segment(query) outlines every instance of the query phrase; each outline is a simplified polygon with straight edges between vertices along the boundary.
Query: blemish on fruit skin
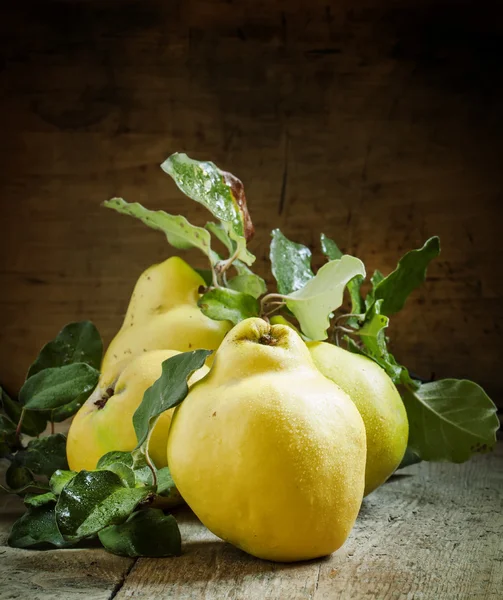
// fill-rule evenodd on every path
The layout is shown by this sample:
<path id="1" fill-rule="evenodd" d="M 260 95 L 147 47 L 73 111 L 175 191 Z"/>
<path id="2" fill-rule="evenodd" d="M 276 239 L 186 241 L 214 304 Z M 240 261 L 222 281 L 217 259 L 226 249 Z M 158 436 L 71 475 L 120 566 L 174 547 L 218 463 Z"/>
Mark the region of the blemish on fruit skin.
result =
<path id="1" fill-rule="evenodd" d="M 215 417 L 217 413 L 215 412 L 217 411 L 213 412 L 212 416 Z"/>
<path id="2" fill-rule="evenodd" d="M 114 389 L 112 388 L 107 388 L 105 392 L 102 396 L 102 397 L 95 401 L 94 404 L 98 407 L 98 411 L 99 410 L 103 409 L 108 401 L 114 394 Z"/>

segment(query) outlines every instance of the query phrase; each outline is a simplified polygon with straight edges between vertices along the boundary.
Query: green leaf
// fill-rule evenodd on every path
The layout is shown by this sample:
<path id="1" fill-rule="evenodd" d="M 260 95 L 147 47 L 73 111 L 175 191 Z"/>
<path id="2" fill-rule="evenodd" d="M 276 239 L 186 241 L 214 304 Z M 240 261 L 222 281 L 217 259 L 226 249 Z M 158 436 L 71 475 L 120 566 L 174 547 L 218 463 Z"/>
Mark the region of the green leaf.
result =
<path id="1" fill-rule="evenodd" d="M 11 530 L 8 541 L 9 546 L 17 548 L 24 548 L 40 546 L 48 544 L 61 548 L 68 545 L 63 538 L 59 530 L 56 522 L 54 506 L 50 504 L 46 504 L 38 508 L 31 508 L 19 519 L 14 524 Z"/>
<path id="2" fill-rule="evenodd" d="M 46 413 L 26 410 L 25 411 L 21 428 L 21 432 L 31 436 L 37 436 L 45 430 L 47 423 L 47 418 Z M 21 412 L 23 408 L 18 402 L 10 398 L 3 388 L 0 387 L 0 395 L 1 405 L 6 414 L 13 422 L 17 424 L 21 416 Z"/>
<path id="3" fill-rule="evenodd" d="M 54 493 L 50 492 L 48 492 L 41 494 L 28 494 L 24 497 L 24 501 L 25 505 L 32 507 L 39 507 L 51 503 L 55 504 L 57 499 Z"/>
<path id="4" fill-rule="evenodd" d="M 499 423 L 495 405 L 480 386 L 468 380 L 446 379 L 424 384 L 417 390 L 413 391 L 406 389 L 402 395 L 409 421 L 409 448 L 423 460 L 434 461 L 448 461 L 458 463 L 468 460 L 473 454 L 486 452 L 494 448 Z"/>
<path id="5" fill-rule="evenodd" d="M 106 470 L 113 472 L 119 476 L 123 484 L 127 487 L 134 487 L 136 483 L 135 475 L 133 469 L 121 462 L 115 462 L 107 465 Z"/>
<path id="6" fill-rule="evenodd" d="M 267 290 L 265 282 L 260 276 L 253 274 L 247 274 L 239 275 L 229 280 L 227 284 L 229 289 L 251 296 L 256 299 L 263 295 Z"/>
<path id="7" fill-rule="evenodd" d="M 35 480 L 32 473 L 27 467 L 17 464 L 11 463 L 5 474 L 5 480 L 8 487 L 15 493 L 20 492 L 32 486 Z"/>
<path id="8" fill-rule="evenodd" d="M 77 472 L 69 470 L 57 469 L 52 475 L 49 482 L 49 486 L 54 495 L 59 495 L 66 484 L 68 483 L 76 476 Z"/>
<path id="9" fill-rule="evenodd" d="M 133 468 L 134 461 L 131 452 L 121 451 L 111 451 L 102 456 L 98 461 L 96 469 L 105 469 L 109 466 L 116 463 L 121 463 L 131 468 Z"/>
<path id="10" fill-rule="evenodd" d="M 253 264 L 255 258 L 246 248 L 246 242 L 253 235 L 253 228 L 247 208 L 243 185 L 241 181 L 231 174 L 220 170 L 214 163 L 207 161 L 196 161 L 181 153 L 174 153 L 160 167 L 171 176 L 180 190 L 190 198 L 203 205 L 216 217 L 222 222 L 223 227 L 230 238 L 235 244 L 238 253 L 237 257 L 248 265 Z"/>
<path id="11" fill-rule="evenodd" d="M 62 422 L 68 419 L 78 412 L 78 411 L 85 402 L 89 396 L 92 390 L 83 393 L 78 396 L 74 400 L 69 403 L 52 410 L 50 413 L 50 420 L 57 423 Z"/>
<path id="12" fill-rule="evenodd" d="M 20 391 L 19 397 L 22 404 L 27 408 L 33 410 L 48 410 L 57 408 L 72 402 L 79 396 L 94 389 L 98 381 L 99 371 L 84 363 L 74 363 L 63 366 L 45 369 L 27 379 Z"/>
<path id="13" fill-rule="evenodd" d="M 364 313 L 364 304 L 360 293 L 360 289 L 363 281 L 363 276 L 357 276 L 348 282 L 347 287 L 351 301 L 351 313 L 360 315 L 360 314 Z M 343 254 L 340 250 L 335 242 L 322 233 L 321 236 L 321 243 L 322 251 L 329 260 L 337 260 L 342 258 Z M 359 320 L 352 316 L 347 322 L 350 325 L 355 328 L 359 326 Z"/>
<path id="14" fill-rule="evenodd" d="M 213 285 L 213 273 L 211 269 L 194 269 L 203 279 L 207 287 Z"/>
<path id="15" fill-rule="evenodd" d="M 389 324 L 389 318 L 380 313 L 382 300 L 378 300 L 372 307 L 367 315 L 365 323 L 357 332 L 363 343 L 365 350 L 363 353 L 371 358 L 385 370 L 389 376 L 395 383 L 399 383 L 402 369 L 396 362 L 393 356 L 388 352 L 384 330 Z"/>
<path id="16" fill-rule="evenodd" d="M 132 514 L 125 523 L 108 527 L 99 532 L 99 538 L 104 547 L 109 551 L 115 554 L 132 557 L 160 557 L 177 556 L 181 554 L 181 538 L 178 526 L 175 519 L 172 515 L 164 515 L 162 510 L 150 508 Z"/>
<path id="17" fill-rule="evenodd" d="M 418 455 L 413 452 L 408 446 L 400 464 L 397 468 L 397 470 L 419 463 L 421 460 Z"/>
<path id="18" fill-rule="evenodd" d="M 260 311 L 260 304 L 253 296 L 226 288 L 215 288 L 205 293 L 199 298 L 198 303 L 202 313 L 213 320 L 228 320 L 235 324 L 249 317 L 258 316 Z"/>
<path id="19" fill-rule="evenodd" d="M 321 247 L 323 254 L 330 260 L 337 260 L 341 258 L 344 254 L 338 247 L 334 240 L 328 238 L 323 232 L 320 236 Z"/>
<path id="20" fill-rule="evenodd" d="M 318 272 L 303 288 L 288 295 L 286 299 L 286 304 L 299 322 L 302 331 L 309 339 L 318 340 L 326 339 L 329 325 L 329 315 L 342 304 L 344 288 L 351 279 L 357 275 L 365 276 L 365 269 L 363 264 L 359 259 L 345 254 L 340 260 L 331 261 L 325 264 Z"/>
<path id="21" fill-rule="evenodd" d="M 99 371 L 103 352 L 103 344 L 99 332 L 93 323 L 89 321 L 69 323 L 60 331 L 56 338 L 45 345 L 37 358 L 28 371 L 27 379 L 43 370 L 75 363 L 85 363 Z"/>
<path id="22" fill-rule="evenodd" d="M 203 349 L 182 353 L 165 360 L 162 365 L 162 373 L 159 379 L 149 388 L 145 392 L 141 403 L 133 416 L 133 423 L 138 441 L 137 449 L 141 446 L 147 437 L 152 421 L 163 412 L 180 404 L 188 393 L 188 380 L 192 373 L 202 367 L 206 359 L 212 352 Z"/>
<path id="23" fill-rule="evenodd" d="M 0 458 L 8 455 L 15 450 L 16 442 L 16 433 L 15 435 L 16 426 L 6 415 L 0 414 Z"/>
<path id="24" fill-rule="evenodd" d="M 158 230 L 164 233 L 169 243 L 176 248 L 183 249 L 198 248 L 212 260 L 211 239 L 209 232 L 202 228 L 193 225 L 183 216 L 174 216 L 162 211 L 153 211 L 148 209 L 137 203 L 129 203 L 121 198 L 114 198 L 102 203 L 105 207 L 113 209 L 118 212 L 138 219 L 151 228 Z"/>
<path id="25" fill-rule="evenodd" d="M 16 453 L 13 464 L 17 466 L 23 466 L 29 469 L 37 475 L 41 475 L 51 477 L 55 471 L 68 469 L 66 454 L 66 437 L 60 433 L 31 440 L 25 449 Z"/>
<path id="26" fill-rule="evenodd" d="M 272 230 L 272 239 L 270 247 L 270 259 L 272 267 L 272 272 L 277 282 L 279 293 L 286 295 L 301 289 L 314 277 L 311 267 L 311 251 L 305 246 L 291 241 L 286 238 L 279 229 Z"/>
<path id="27" fill-rule="evenodd" d="M 63 536 L 68 539 L 77 539 L 93 535 L 105 527 L 123 522 L 131 513 L 141 501 L 145 499 L 150 492 L 147 488 L 127 488 L 116 473 L 106 470 L 99 471 L 80 471 L 62 490 L 56 506 L 56 519 L 60 530 Z"/>
<path id="28" fill-rule="evenodd" d="M 419 387 L 420 383 L 412 379 L 408 371 L 404 366 L 399 364 L 391 353 L 387 350 L 387 343 L 384 329 L 388 327 L 389 322 L 389 318 L 380 313 L 382 300 L 377 300 L 366 314 L 366 319 L 364 325 L 357 332 L 363 343 L 363 348 L 357 346 L 348 348 L 354 352 L 358 352 L 370 358 L 383 368 L 395 384 L 403 384 L 415 389 Z"/>
<path id="29" fill-rule="evenodd" d="M 178 491 L 174 482 L 172 478 L 171 473 L 169 467 L 163 467 L 157 471 L 157 494 L 158 494 L 164 497 L 169 497 L 175 494 L 175 492 L 178 497 Z"/>
<path id="30" fill-rule="evenodd" d="M 378 270 L 375 270 L 373 274 L 370 279 L 372 286 L 371 290 L 367 294 L 365 301 L 365 310 L 368 311 L 374 303 L 375 299 L 375 289 L 378 284 L 384 279 L 384 275 Z"/>
<path id="31" fill-rule="evenodd" d="M 393 272 L 383 279 L 375 286 L 374 295 L 376 301 L 382 299 L 381 313 L 388 316 L 396 313 L 402 309 L 408 296 L 414 290 L 422 284 L 425 279 L 427 267 L 431 261 L 439 255 L 440 251 L 440 242 L 438 237 L 431 237 L 424 245 L 421 249 L 413 250 L 404 255 L 398 263 L 397 267 Z"/>

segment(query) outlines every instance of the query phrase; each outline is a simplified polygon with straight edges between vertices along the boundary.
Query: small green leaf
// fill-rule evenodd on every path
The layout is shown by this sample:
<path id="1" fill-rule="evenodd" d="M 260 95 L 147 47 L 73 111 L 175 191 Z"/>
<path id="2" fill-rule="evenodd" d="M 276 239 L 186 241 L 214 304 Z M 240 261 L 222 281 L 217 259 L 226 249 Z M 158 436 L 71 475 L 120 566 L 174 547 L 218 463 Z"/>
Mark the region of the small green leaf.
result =
<path id="1" fill-rule="evenodd" d="M 160 166 L 166 173 L 171 176 L 180 190 L 190 198 L 206 207 L 211 213 L 221 221 L 224 229 L 229 237 L 236 245 L 238 253 L 237 257 L 248 265 L 253 264 L 255 258 L 246 248 L 246 241 L 253 235 L 253 228 L 247 208 L 243 185 L 241 181 L 231 174 L 220 170 L 214 163 L 207 161 L 196 161 L 181 153 L 174 153 Z"/>
<path id="2" fill-rule="evenodd" d="M 28 371 L 27 379 L 43 370 L 75 363 L 86 363 L 99 371 L 103 352 L 103 344 L 99 332 L 93 323 L 89 321 L 69 323 L 60 331 L 56 338 L 45 345 L 37 358 Z"/>
<path id="3" fill-rule="evenodd" d="M 311 280 L 301 289 L 288 295 L 286 299 L 286 304 L 299 322 L 302 331 L 309 339 L 318 340 L 326 339 L 329 325 L 329 316 L 331 312 L 341 306 L 343 299 L 343 291 L 348 282 L 358 275 L 365 276 L 365 269 L 363 264 L 359 259 L 345 254 L 340 260 L 331 261 L 325 264 Z"/>
<path id="4" fill-rule="evenodd" d="M 19 519 L 14 524 L 11 530 L 8 541 L 9 546 L 17 548 L 24 548 L 40 546 L 48 544 L 61 548 L 68 545 L 63 538 L 59 530 L 56 522 L 54 506 L 50 503 L 37 508 L 31 508 Z"/>
<path id="5" fill-rule="evenodd" d="M 163 467 L 157 471 L 157 494 L 165 497 L 169 497 L 175 493 L 178 495 L 178 491 L 174 482 L 172 478 L 171 473 L 169 467 Z"/>
<path id="6" fill-rule="evenodd" d="M 301 289 L 314 277 L 311 267 L 311 251 L 305 246 L 291 241 L 286 238 L 279 229 L 272 230 L 272 239 L 270 247 L 270 259 L 272 267 L 272 272 L 277 282 L 279 293 L 286 295 Z"/>
<path id="7" fill-rule="evenodd" d="M 63 366 L 45 369 L 27 379 L 20 391 L 19 397 L 22 404 L 27 408 L 33 410 L 50 410 L 66 405 L 82 394 L 92 391 L 96 385 L 99 377 L 99 371 L 84 363 L 74 363 Z"/>
<path id="8" fill-rule="evenodd" d="M 52 475 L 49 482 L 49 486 L 54 495 L 59 495 L 66 484 L 68 483 L 76 476 L 77 472 L 69 470 L 57 469 Z"/>
<path id="9" fill-rule="evenodd" d="M 384 275 L 378 270 L 375 270 L 373 274 L 370 279 L 372 286 L 371 290 L 367 294 L 365 301 L 365 310 L 368 311 L 372 306 L 375 300 L 375 289 L 378 284 L 384 279 Z"/>
<path id="10" fill-rule="evenodd" d="M 239 275 L 229 280 L 227 284 L 229 289 L 245 294 L 257 299 L 265 293 L 267 289 L 265 282 L 260 276 L 253 274 L 247 274 Z"/>
<path id="11" fill-rule="evenodd" d="M 396 363 L 395 358 L 388 352 L 384 330 L 389 326 L 389 318 L 380 313 L 382 300 L 377 300 L 367 315 L 365 323 L 357 332 L 361 339 L 365 349 L 363 353 L 371 358 L 384 369 L 392 380 L 396 383 L 400 383 L 400 378 L 402 367 Z"/>
<path id="12" fill-rule="evenodd" d="M 41 494 L 28 494 L 24 497 L 24 501 L 25 505 L 32 507 L 39 507 L 51 503 L 55 504 L 57 499 L 54 493 L 50 492 L 48 492 Z"/>
<path id="13" fill-rule="evenodd" d="M 183 249 L 198 248 L 212 260 L 211 239 L 209 232 L 202 228 L 193 225 L 183 216 L 174 216 L 162 211 L 153 211 L 148 209 L 137 203 L 129 203 L 121 198 L 114 198 L 102 203 L 105 207 L 113 209 L 120 213 L 139 219 L 148 226 L 164 233 L 169 243 L 176 248 Z"/>
<path id="14" fill-rule="evenodd" d="M 105 527 L 123 522 L 131 513 L 141 501 L 145 499 L 150 492 L 147 488 L 126 488 L 117 474 L 107 470 L 100 471 L 80 471 L 62 490 L 56 506 L 56 519 L 60 530 L 63 536 L 68 539 L 77 539 L 93 535 Z"/>
<path id="15" fill-rule="evenodd" d="M 421 460 L 418 455 L 413 452 L 408 446 L 400 464 L 397 468 L 397 470 L 419 463 Z"/>
<path id="16" fill-rule="evenodd" d="M 135 475 L 134 474 L 133 469 L 121 462 L 115 462 L 107 465 L 106 470 L 113 472 L 119 476 L 123 484 L 127 487 L 134 487 L 136 483 Z"/>
<path id="17" fill-rule="evenodd" d="M 31 440 L 25 449 L 16 453 L 13 464 L 26 467 L 37 475 L 41 475 L 49 477 L 58 469 L 68 469 L 66 454 L 66 439 L 64 435 L 60 434 L 56 434 Z"/>
<path id="18" fill-rule="evenodd" d="M 360 293 L 360 289 L 363 281 L 363 276 L 357 276 L 347 283 L 347 287 L 351 301 L 351 313 L 360 315 L 360 314 L 364 313 L 364 304 Z M 343 254 L 334 241 L 329 238 L 322 233 L 321 236 L 321 243 L 322 251 L 329 260 L 337 260 L 342 258 Z M 359 327 L 359 319 L 352 317 L 346 323 L 354 327 Z"/>
<path id="19" fill-rule="evenodd" d="M 323 233 L 320 236 L 321 246 L 323 254 L 330 260 L 337 260 L 341 258 L 344 254 L 333 240 L 329 238 Z"/>
<path id="20" fill-rule="evenodd" d="M 439 255 L 440 251 L 440 242 L 438 237 L 431 237 L 424 245 L 421 249 L 412 250 L 403 256 L 398 263 L 397 268 L 390 274 L 383 279 L 375 286 L 374 295 L 376 301 L 382 299 L 381 313 L 389 316 L 398 312 L 402 309 L 408 296 L 414 290 L 422 284 L 425 279 L 427 267 L 431 261 Z"/>
<path id="21" fill-rule="evenodd" d="M 111 451 L 102 456 L 99 460 L 96 468 L 100 470 L 108 468 L 108 466 L 117 463 L 121 463 L 131 468 L 133 467 L 134 461 L 131 452 L 121 451 Z"/>
<path id="22" fill-rule="evenodd" d="M 133 416 L 133 423 L 138 441 L 137 449 L 141 446 L 147 437 L 152 420 L 163 412 L 180 404 L 188 393 L 188 380 L 192 373 L 202 367 L 206 359 L 212 352 L 203 349 L 189 352 L 181 353 L 164 361 L 162 365 L 162 373 L 159 379 L 149 388 L 145 392 L 141 403 Z"/>
<path id="23" fill-rule="evenodd" d="M 418 390 L 412 391 L 406 389 L 402 394 L 409 422 L 409 448 L 423 460 L 434 461 L 448 461 L 458 463 L 468 460 L 473 454 L 486 452 L 492 450 L 496 442 L 496 432 L 500 426 L 495 405 L 480 386 L 468 380 L 445 379 L 421 385 Z"/>
<path id="24" fill-rule="evenodd" d="M 360 353 L 370 358 L 383 368 L 395 384 L 403 384 L 415 389 L 421 384 L 411 378 L 409 372 L 404 366 L 399 364 L 391 353 L 387 350 L 387 343 L 384 329 L 388 327 L 389 322 L 389 318 L 380 313 L 382 300 L 377 300 L 366 314 L 366 319 L 364 324 L 357 332 L 363 343 L 363 347 L 349 347 L 351 351 Z"/>
<path id="25" fill-rule="evenodd" d="M 32 486 L 35 480 L 30 470 L 26 467 L 12 462 L 5 473 L 5 480 L 8 487 L 15 493 L 20 492 Z"/>
<path id="26" fill-rule="evenodd" d="M 125 523 L 108 527 L 99 532 L 99 538 L 104 547 L 109 551 L 115 554 L 132 557 L 159 557 L 178 556 L 181 552 L 181 538 L 178 526 L 175 519 L 172 515 L 164 515 L 162 510 L 150 508 L 132 514 Z"/>
<path id="27" fill-rule="evenodd" d="M 199 298 L 198 303 L 202 313 L 213 320 L 228 320 L 235 324 L 247 318 L 251 317 L 258 316 L 260 311 L 260 304 L 253 296 L 226 288 L 215 288 L 205 293 Z"/>
<path id="28" fill-rule="evenodd" d="M 43 412 L 25 410 L 21 428 L 21 432 L 31 436 L 37 436 L 45 430 L 47 423 L 47 413 Z M 3 388 L 0 387 L 0 395 L 1 405 L 6 414 L 13 422 L 17 424 L 21 416 L 21 412 L 23 408 L 18 402 L 10 398 Z"/>

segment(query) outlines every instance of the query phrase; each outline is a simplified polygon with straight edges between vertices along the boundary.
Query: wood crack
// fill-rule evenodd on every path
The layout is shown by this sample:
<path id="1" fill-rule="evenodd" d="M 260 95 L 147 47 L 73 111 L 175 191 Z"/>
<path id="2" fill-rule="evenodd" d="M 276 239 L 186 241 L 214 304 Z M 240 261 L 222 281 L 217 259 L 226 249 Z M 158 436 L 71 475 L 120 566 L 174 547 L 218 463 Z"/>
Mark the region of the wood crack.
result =
<path id="1" fill-rule="evenodd" d="M 117 595 L 125 584 L 128 577 L 133 570 L 136 565 L 138 561 L 138 558 L 132 560 L 132 562 L 127 569 L 123 575 L 114 587 L 108 600 L 113 600 Z"/>

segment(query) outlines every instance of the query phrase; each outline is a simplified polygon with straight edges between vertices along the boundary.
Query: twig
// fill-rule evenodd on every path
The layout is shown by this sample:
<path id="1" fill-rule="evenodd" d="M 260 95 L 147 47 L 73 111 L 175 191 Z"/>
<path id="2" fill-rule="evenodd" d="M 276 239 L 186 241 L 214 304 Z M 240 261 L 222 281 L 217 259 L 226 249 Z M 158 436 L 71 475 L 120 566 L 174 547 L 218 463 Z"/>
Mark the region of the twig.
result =
<path id="1" fill-rule="evenodd" d="M 23 407 L 21 411 L 18 423 L 16 428 L 15 435 L 15 436 L 18 441 L 21 434 L 21 429 L 24 417 L 26 412 L 26 408 Z"/>
<path id="2" fill-rule="evenodd" d="M 275 293 L 271 293 L 265 295 L 260 302 L 260 316 L 267 316 L 268 312 L 266 310 L 266 306 L 268 303 L 271 304 L 271 300 L 279 300 L 283 303 L 280 305 L 284 305 L 286 300 L 287 296 L 280 294 Z"/>

